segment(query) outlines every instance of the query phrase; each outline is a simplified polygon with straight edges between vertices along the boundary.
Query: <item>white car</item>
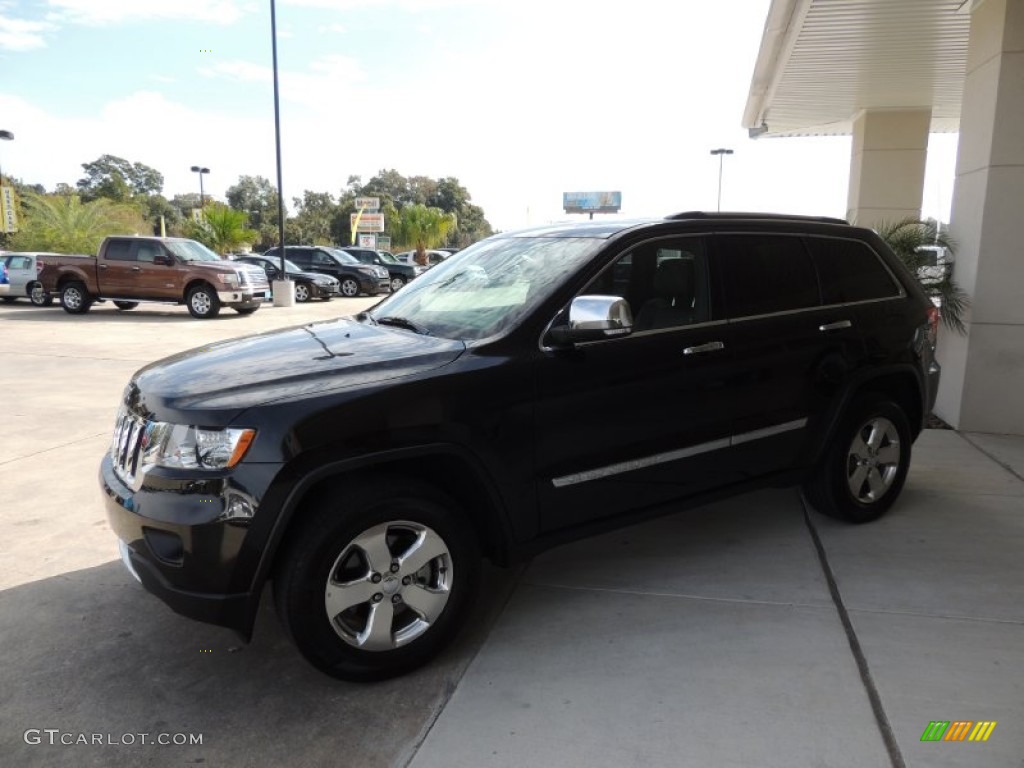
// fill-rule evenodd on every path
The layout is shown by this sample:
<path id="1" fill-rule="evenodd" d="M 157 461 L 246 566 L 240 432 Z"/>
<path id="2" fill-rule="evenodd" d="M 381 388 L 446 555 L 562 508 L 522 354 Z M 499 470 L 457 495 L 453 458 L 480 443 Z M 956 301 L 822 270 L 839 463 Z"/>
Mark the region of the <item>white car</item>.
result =
<path id="1" fill-rule="evenodd" d="M 426 253 L 428 260 L 428 266 L 433 266 L 448 258 L 452 254 L 444 250 L 428 249 Z M 416 250 L 411 250 L 394 254 L 395 259 L 404 264 L 416 264 L 415 258 L 416 254 Z"/>
<path id="2" fill-rule="evenodd" d="M 28 298 L 35 306 L 50 306 L 53 301 L 53 296 L 45 293 L 37 278 L 41 267 L 38 263 L 38 257 L 49 256 L 56 256 L 61 254 L 45 252 L 1 252 L 0 259 L 7 267 L 9 283 L 9 289 L 3 297 L 5 301 L 12 302 L 19 298 Z"/>

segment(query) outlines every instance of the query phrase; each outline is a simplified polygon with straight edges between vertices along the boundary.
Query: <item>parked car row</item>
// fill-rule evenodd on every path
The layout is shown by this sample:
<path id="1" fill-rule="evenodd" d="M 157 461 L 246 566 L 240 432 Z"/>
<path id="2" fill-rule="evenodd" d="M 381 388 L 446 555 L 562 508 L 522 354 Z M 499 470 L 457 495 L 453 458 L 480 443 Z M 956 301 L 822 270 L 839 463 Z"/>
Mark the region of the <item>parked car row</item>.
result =
<path id="1" fill-rule="evenodd" d="M 12 303 L 20 298 L 25 298 L 38 306 L 50 306 L 53 302 L 53 297 L 44 291 L 37 277 L 42 268 L 40 257 L 59 256 L 59 254 L 44 252 L 0 252 L 0 269 L 7 279 L 0 278 L 0 296 L 5 302 Z"/>

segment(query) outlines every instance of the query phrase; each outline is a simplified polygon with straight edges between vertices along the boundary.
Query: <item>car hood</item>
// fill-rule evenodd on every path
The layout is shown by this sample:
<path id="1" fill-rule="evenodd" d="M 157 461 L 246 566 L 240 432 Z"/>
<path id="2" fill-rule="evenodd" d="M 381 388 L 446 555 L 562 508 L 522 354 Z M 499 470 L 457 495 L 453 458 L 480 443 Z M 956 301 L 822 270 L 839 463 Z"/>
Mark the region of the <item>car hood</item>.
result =
<path id="1" fill-rule="evenodd" d="M 299 278 L 312 281 L 337 280 L 337 278 L 332 275 L 322 273 L 307 271 L 293 271 L 291 270 L 286 273 L 289 278 Z"/>
<path id="2" fill-rule="evenodd" d="M 152 363 L 136 373 L 125 397 L 136 411 L 169 420 L 168 411 L 179 413 L 201 410 L 221 412 L 216 421 L 228 421 L 244 409 L 274 401 L 301 398 L 329 390 L 358 387 L 422 373 L 452 363 L 466 349 L 462 341 L 431 337 L 396 328 L 367 325 L 348 317 L 226 341 L 195 349 Z"/>

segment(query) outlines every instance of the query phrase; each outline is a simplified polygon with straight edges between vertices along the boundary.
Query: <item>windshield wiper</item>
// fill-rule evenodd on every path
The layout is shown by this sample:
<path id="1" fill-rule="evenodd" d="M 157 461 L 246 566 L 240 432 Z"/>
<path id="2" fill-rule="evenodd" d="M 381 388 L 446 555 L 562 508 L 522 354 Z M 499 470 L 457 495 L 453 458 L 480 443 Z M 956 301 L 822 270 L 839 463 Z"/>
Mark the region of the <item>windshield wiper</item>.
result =
<path id="1" fill-rule="evenodd" d="M 381 325 L 389 325 L 406 329 L 424 335 L 430 335 L 429 331 L 417 325 L 411 321 L 405 318 L 397 316 L 386 316 L 382 317 L 374 318 L 377 323 Z"/>

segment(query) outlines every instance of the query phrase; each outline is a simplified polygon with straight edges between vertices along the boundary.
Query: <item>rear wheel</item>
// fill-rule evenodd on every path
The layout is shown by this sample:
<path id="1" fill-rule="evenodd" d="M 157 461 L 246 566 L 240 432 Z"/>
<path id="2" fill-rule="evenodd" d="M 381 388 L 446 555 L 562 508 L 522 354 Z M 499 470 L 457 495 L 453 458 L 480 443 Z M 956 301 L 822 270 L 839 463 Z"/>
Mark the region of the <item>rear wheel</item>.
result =
<path id="1" fill-rule="evenodd" d="M 357 297 L 360 292 L 360 286 L 358 280 L 352 277 L 342 277 L 340 280 L 340 291 L 343 296 L 348 297 Z"/>
<path id="2" fill-rule="evenodd" d="M 131 310 L 135 308 L 139 305 L 139 302 L 127 301 L 114 301 L 113 303 L 118 310 L 127 311 Z"/>
<path id="3" fill-rule="evenodd" d="M 186 299 L 189 312 L 194 317 L 200 319 L 210 319 L 216 317 L 220 310 L 220 301 L 212 287 L 206 284 L 194 286 L 189 292 Z"/>
<path id="4" fill-rule="evenodd" d="M 297 302 L 308 302 L 311 298 L 311 290 L 309 285 L 300 282 L 295 284 L 295 298 Z"/>
<path id="5" fill-rule="evenodd" d="M 319 504 L 293 533 L 278 564 L 274 587 L 278 614 L 301 653 L 321 671 L 343 680 L 366 681 L 396 676 L 421 665 L 440 651 L 458 630 L 471 606 L 480 560 L 476 538 L 452 500 L 429 485 L 389 477 L 370 484 L 356 485 Z"/>
<path id="6" fill-rule="evenodd" d="M 42 284 L 38 282 L 34 282 L 30 287 L 29 297 L 32 304 L 36 306 L 45 307 L 51 306 L 53 302 L 53 296 L 46 292 L 43 288 Z"/>
<path id="7" fill-rule="evenodd" d="M 71 314 L 84 314 L 89 310 L 93 302 L 92 298 L 88 293 L 83 283 L 79 281 L 73 281 L 64 285 L 61 291 L 61 302 L 65 311 Z"/>
<path id="8" fill-rule="evenodd" d="M 869 394 L 855 399 L 815 475 L 803 486 L 807 498 L 818 511 L 833 517 L 856 523 L 868 522 L 877 519 L 891 507 L 901 492 L 910 463 L 912 438 L 909 422 L 903 409 L 896 403 L 881 395 Z"/>

